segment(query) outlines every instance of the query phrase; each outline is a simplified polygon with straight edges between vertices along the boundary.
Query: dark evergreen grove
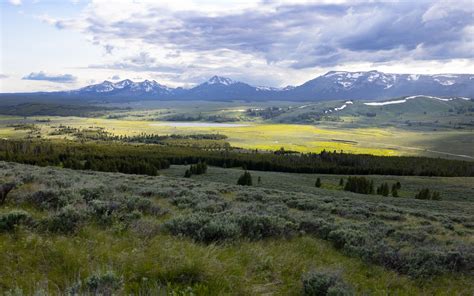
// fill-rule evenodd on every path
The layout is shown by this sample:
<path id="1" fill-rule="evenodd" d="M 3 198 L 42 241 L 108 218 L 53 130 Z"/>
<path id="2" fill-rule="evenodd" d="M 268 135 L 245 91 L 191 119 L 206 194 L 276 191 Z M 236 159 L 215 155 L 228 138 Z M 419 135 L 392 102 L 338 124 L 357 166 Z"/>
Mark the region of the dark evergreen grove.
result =
<path id="1" fill-rule="evenodd" d="M 390 157 L 333 152 L 309 153 L 305 154 L 297 153 L 274 153 L 225 149 L 218 150 L 148 144 L 134 144 L 111 141 L 88 141 L 84 142 L 61 140 L 0 140 L 0 160 L 10 161 L 43 166 L 50 165 L 76 169 L 88 169 L 92 170 L 155 175 L 157 170 L 168 168 L 170 164 L 195 164 L 200 161 L 210 165 L 222 167 L 242 167 L 251 170 L 305 173 L 364 175 L 373 174 L 388 175 L 452 176 L 474 176 L 474 162 L 420 157 Z M 353 185 L 345 186 L 349 188 Z"/>
<path id="2" fill-rule="evenodd" d="M 252 186 L 253 182 L 252 183 L 252 178 L 251 174 L 247 171 L 245 171 L 239 178 L 237 182 L 237 185 L 250 186 Z"/>
<path id="3" fill-rule="evenodd" d="M 421 189 L 415 196 L 416 199 L 431 200 L 440 200 L 441 198 L 439 192 L 433 191 L 433 192 L 428 189 L 430 188 L 423 188 L 425 189 Z"/>
<path id="4" fill-rule="evenodd" d="M 197 164 L 193 165 L 191 165 L 189 169 L 185 171 L 185 173 L 184 177 L 188 178 L 192 176 L 193 175 L 198 175 L 205 174 L 207 171 L 207 164 L 204 162 L 199 161 Z"/>
<path id="5" fill-rule="evenodd" d="M 385 196 L 388 196 L 390 193 L 389 185 L 386 183 L 384 183 L 380 185 L 377 189 L 377 194 Z"/>
<path id="6" fill-rule="evenodd" d="M 374 186 L 373 181 L 370 180 L 364 177 L 350 177 L 352 176 L 348 177 L 348 178 L 344 188 L 344 190 L 363 194 L 373 194 L 374 192 Z"/>

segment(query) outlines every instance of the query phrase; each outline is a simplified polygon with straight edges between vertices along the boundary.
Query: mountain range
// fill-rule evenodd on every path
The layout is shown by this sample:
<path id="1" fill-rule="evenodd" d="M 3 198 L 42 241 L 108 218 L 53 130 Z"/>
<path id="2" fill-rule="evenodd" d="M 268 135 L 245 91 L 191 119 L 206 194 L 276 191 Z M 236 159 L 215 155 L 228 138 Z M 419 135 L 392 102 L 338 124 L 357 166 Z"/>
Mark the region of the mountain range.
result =
<path id="1" fill-rule="evenodd" d="M 260 87 L 237 81 L 224 77 L 214 76 L 207 81 L 191 88 L 173 88 L 148 80 L 140 82 L 134 82 L 128 79 L 114 83 L 109 81 L 87 86 L 73 91 L 30 93 L 29 95 L 39 94 L 43 97 L 55 97 L 53 96 L 80 98 L 88 100 L 111 101 L 162 100 L 213 100 L 217 101 L 240 100 L 304 100 L 313 101 L 339 99 L 364 100 L 372 100 L 417 95 L 474 97 L 474 74 L 443 74 L 429 75 L 407 74 L 389 74 L 377 71 L 356 72 L 338 71 L 331 71 L 327 73 L 298 86 L 289 86 L 284 88 Z"/>

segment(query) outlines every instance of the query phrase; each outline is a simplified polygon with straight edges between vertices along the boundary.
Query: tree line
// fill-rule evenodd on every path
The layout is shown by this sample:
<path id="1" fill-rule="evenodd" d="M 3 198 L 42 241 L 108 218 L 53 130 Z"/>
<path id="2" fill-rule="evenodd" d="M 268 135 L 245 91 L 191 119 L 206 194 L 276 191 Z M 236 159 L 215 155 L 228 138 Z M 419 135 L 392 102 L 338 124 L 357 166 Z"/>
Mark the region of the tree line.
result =
<path id="1" fill-rule="evenodd" d="M 380 175 L 458 176 L 474 176 L 474 162 L 434 158 L 402 156 L 398 157 L 365 155 L 323 151 L 319 153 L 272 153 L 255 151 L 226 149 L 214 151 L 191 147 L 135 144 L 116 142 L 83 142 L 68 140 L 32 140 L 0 140 L 0 160 L 4 160 L 37 165 L 52 165 L 68 167 L 76 169 L 92 169 L 96 170 L 126 172 L 128 166 L 135 167 L 142 162 L 141 168 L 136 168 L 131 171 L 148 174 L 152 171 L 145 163 L 157 170 L 168 168 L 170 164 L 183 165 L 194 164 L 200 161 L 210 165 L 222 167 L 244 167 L 249 170 L 289 172 L 296 173 L 309 173 L 359 175 L 375 174 Z"/>

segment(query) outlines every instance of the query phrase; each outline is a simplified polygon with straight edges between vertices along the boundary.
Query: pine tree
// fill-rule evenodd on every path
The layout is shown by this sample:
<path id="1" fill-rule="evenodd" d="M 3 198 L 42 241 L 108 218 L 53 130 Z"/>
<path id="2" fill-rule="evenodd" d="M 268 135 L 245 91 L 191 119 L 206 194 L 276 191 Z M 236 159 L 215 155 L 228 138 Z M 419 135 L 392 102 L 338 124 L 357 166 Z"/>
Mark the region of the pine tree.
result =
<path id="1" fill-rule="evenodd" d="M 420 199 L 427 200 L 431 199 L 431 193 L 429 189 L 427 188 L 423 188 L 425 189 L 421 189 L 415 196 L 416 199 Z"/>
<path id="2" fill-rule="evenodd" d="M 398 192 L 399 188 L 398 184 L 401 184 L 398 182 L 393 184 L 391 189 L 392 193 L 393 198 L 394 197 L 398 197 Z"/>
<path id="3" fill-rule="evenodd" d="M 190 178 L 192 174 L 190 170 L 188 168 L 185 172 L 184 177 L 186 178 Z"/>
<path id="4" fill-rule="evenodd" d="M 249 172 L 245 171 L 243 175 L 240 176 L 237 182 L 237 185 L 250 186 L 252 186 L 252 178 Z"/>
<path id="5" fill-rule="evenodd" d="M 316 178 L 315 187 L 320 188 L 321 186 L 321 181 L 319 177 L 317 179 Z"/>
<path id="6" fill-rule="evenodd" d="M 392 196 L 395 197 L 399 197 L 398 192 L 399 191 L 395 188 L 392 188 Z"/>
<path id="7" fill-rule="evenodd" d="M 401 184 L 398 180 L 396 183 L 396 187 L 398 191 L 399 190 L 401 189 Z"/>
<path id="8" fill-rule="evenodd" d="M 339 186 L 343 187 L 344 185 L 344 180 L 342 177 L 339 182 Z"/>
<path id="9" fill-rule="evenodd" d="M 388 196 L 390 192 L 390 191 L 389 187 L 387 183 L 384 183 L 382 184 L 378 187 L 376 193 L 377 191 L 377 194 L 384 196 Z"/>

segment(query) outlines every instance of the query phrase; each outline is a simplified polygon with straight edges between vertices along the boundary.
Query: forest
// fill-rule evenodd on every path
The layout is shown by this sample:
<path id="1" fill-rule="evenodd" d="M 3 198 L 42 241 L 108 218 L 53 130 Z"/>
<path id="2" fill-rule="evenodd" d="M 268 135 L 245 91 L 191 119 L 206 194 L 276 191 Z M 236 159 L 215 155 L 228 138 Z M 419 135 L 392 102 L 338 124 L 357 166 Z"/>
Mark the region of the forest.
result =
<path id="1" fill-rule="evenodd" d="M 76 169 L 91 169 L 101 171 L 132 173 L 155 175 L 157 170 L 168 168 L 170 164 L 190 164 L 202 161 L 210 165 L 222 167 L 242 167 L 253 170 L 301 173 L 350 174 L 365 175 L 369 174 L 390 175 L 437 176 L 451 177 L 456 176 L 474 176 L 474 162 L 465 161 L 407 156 L 394 157 L 378 156 L 359 154 L 349 154 L 335 151 L 329 152 L 324 150 L 320 153 L 284 153 L 280 150 L 273 153 L 266 151 L 234 149 L 202 149 L 191 147 L 178 147 L 163 145 L 155 145 L 133 144 L 116 141 L 80 141 L 58 140 L 0 140 L 0 160 L 39 165 L 53 165 Z M 134 138 L 125 138 L 126 141 Z"/>

